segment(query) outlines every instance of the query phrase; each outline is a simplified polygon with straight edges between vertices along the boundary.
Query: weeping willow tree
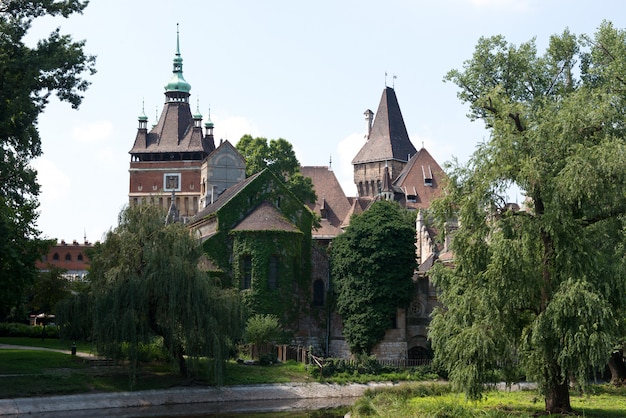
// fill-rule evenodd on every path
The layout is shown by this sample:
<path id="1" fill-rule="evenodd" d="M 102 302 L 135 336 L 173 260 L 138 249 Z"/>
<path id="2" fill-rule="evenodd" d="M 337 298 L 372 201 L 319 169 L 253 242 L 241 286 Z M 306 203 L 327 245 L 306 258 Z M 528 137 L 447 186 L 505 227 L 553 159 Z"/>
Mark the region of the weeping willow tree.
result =
<path id="1" fill-rule="evenodd" d="M 457 213 L 461 222 L 452 244 L 455 256 L 454 268 L 435 268 L 431 277 L 440 290 L 439 299 L 445 308 L 436 311 L 429 332 L 437 361 L 446 368 L 452 381 L 473 398 L 479 398 L 487 383 L 500 377 L 496 372 L 521 366 L 527 378 L 537 382 L 545 400 L 547 413 L 571 413 L 570 380 L 584 387 L 591 369 L 604 367 L 617 342 L 623 338 L 626 307 L 626 127 L 626 32 L 604 21 L 595 36 L 576 37 L 568 31 L 552 36 L 545 54 L 538 54 L 533 40 L 515 47 L 500 36 L 480 39 L 472 58 L 466 61 L 462 70 L 452 70 L 446 78 L 460 87 L 459 98 L 470 105 L 470 118 L 484 121 L 491 137 L 479 146 L 467 165 L 451 167 L 446 192 L 434 208 L 441 222 Z M 505 203 L 506 190 L 516 184 L 527 197 L 525 211 L 512 211 Z"/>
<path id="2" fill-rule="evenodd" d="M 180 372 L 184 377 L 197 375 L 200 369 L 198 360 L 202 358 L 208 363 L 206 378 L 217 384 L 222 383 L 223 365 L 231 341 L 240 337 L 243 327 L 241 304 L 236 293 L 221 288 L 197 267 L 201 249 L 191 237 L 188 230 L 181 224 L 164 225 L 165 213 L 157 207 L 146 205 L 128 207 L 119 214 L 119 226 L 108 233 L 103 243 L 97 244 L 91 256 L 90 278 L 93 315 L 93 335 L 98 353 L 118 358 L 122 355 L 128 356 L 132 383 L 135 379 L 141 345 L 153 341 L 157 336 L 162 338 L 164 347 L 173 362 L 177 363 Z"/>

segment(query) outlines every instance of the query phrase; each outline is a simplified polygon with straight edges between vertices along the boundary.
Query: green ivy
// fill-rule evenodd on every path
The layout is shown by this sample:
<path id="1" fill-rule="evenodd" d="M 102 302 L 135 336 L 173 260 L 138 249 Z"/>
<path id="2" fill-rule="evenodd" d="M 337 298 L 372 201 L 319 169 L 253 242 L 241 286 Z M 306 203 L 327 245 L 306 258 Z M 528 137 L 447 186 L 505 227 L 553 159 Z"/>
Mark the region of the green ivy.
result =
<path id="1" fill-rule="evenodd" d="M 221 275 L 216 272 L 212 274 L 221 278 L 223 285 L 241 289 L 242 275 L 241 260 L 243 256 L 250 255 L 252 260 L 252 284 L 250 289 L 242 290 L 243 297 L 251 314 L 273 314 L 279 317 L 285 326 L 290 328 L 296 321 L 302 294 L 310 303 L 311 259 L 312 227 L 314 215 L 303 203 L 299 201 L 271 171 L 265 170 L 249 183 L 213 214 L 208 215 L 207 219 L 215 217 L 218 224 L 216 233 L 204 242 L 203 247 L 206 254 L 221 271 Z M 255 231 L 232 231 L 239 223 L 264 201 L 270 202 L 288 221 L 295 225 L 298 231 L 267 230 Z M 269 261 L 271 256 L 279 257 L 277 287 L 273 291 L 268 287 Z"/>

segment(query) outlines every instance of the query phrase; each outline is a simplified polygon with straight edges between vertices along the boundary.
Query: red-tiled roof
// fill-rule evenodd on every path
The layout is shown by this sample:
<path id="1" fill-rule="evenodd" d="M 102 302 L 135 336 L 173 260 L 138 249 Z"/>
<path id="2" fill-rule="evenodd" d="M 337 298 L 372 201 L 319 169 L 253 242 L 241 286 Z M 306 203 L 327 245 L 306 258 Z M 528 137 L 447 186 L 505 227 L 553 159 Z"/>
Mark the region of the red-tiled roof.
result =
<path id="1" fill-rule="evenodd" d="M 440 166 L 424 147 L 417 154 L 413 156 L 393 184 L 394 190 L 406 192 L 406 195 L 416 195 L 416 202 L 411 202 L 407 201 L 403 202 L 407 208 L 419 209 L 430 207 L 433 200 L 440 196 L 446 175 Z"/>
<path id="2" fill-rule="evenodd" d="M 264 201 L 241 221 L 232 231 L 277 231 L 300 232 L 298 228 L 285 218 L 273 205 L 266 201 Z"/>
<path id="3" fill-rule="evenodd" d="M 351 206 L 333 171 L 329 170 L 328 166 L 307 166 L 300 168 L 301 174 L 312 179 L 317 198 L 315 203 L 308 204 L 309 208 L 318 215 L 322 216 L 322 208 L 325 212 L 325 217 L 323 217 L 320 228 L 313 231 L 313 236 L 334 237 L 342 232 L 341 227 L 343 222 L 350 210 Z"/>

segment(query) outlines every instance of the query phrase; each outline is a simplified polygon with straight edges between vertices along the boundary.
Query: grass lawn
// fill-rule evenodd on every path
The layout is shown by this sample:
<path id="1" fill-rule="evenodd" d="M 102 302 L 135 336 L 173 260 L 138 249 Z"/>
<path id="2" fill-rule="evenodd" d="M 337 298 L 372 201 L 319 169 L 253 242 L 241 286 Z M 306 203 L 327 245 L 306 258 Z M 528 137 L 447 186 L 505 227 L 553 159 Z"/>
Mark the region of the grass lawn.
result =
<path id="1" fill-rule="evenodd" d="M 483 400 L 477 402 L 465 400 L 465 395 L 451 392 L 448 385 L 432 385 L 416 383 L 389 389 L 382 388 L 369 391 L 366 395 L 359 399 L 352 409 L 352 417 L 413 417 L 417 418 L 436 417 L 475 418 L 481 417 L 498 418 L 528 418 L 542 416 L 545 410 L 544 400 L 535 390 L 505 391 L 488 392 Z M 571 393 L 571 403 L 576 416 L 591 418 L 626 418 L 626 387 L 618 388 L 607 385 L 595 385 L 590 394 L 581 394 Z"/>
<path id="2" fill-rule="evenodd" d="M 452 393 L 446 383 L 413 382 L 391 388 L 382 388 L 368 391 L 352 408 L 352 417 L 435 417 L 528 418 L 542 415 L 545 401 L 534 391 L 488 392 L 482 402 L 467 402 L 462 394 Z M 0 349 L 0 398 L 7 398 L 93 392 L 130 391 L 128 371 L 124 365 L 97 367 L 92 367 L 87 360 L 64 353 L 36 350 Z M 230 362 L 226 363 L 225 385 L 236 385 L 319 381 L 306 372 L 304 365 L 291 361 L 284 364 L 268 366 L 251 366 Z M 626 387 L 617 388 L 606 385 L 591 386 L 591 393 L 584 395 L 571 393 L 571 403 L 578 416 L 589 418 L 626 418 Z M 155 363 L 143 365 L 133 390 L 161 389 L 192 385 L 203 385 L 201 380 L 187 380 L 180 377 L 170 364 Z M 57 349 L 65 349 L 58 340 L 0 338 L 0 344 L 34 345 Z M 326 382 L 345 383 L 364 380 L 363 375 L 352 380 L 347 376 L 341 376 L 336 379 L 325 379 Z M 417 379 L 419 376 L 407 376 L 403 380 Z M 371 380 L 384 380 L 379 376 L 371 376 Z M 79 344 L 79 350 L 89 351 L 89 347 L 82 348 Z M 397 379 L 401 374 L 389 375 Z"/>

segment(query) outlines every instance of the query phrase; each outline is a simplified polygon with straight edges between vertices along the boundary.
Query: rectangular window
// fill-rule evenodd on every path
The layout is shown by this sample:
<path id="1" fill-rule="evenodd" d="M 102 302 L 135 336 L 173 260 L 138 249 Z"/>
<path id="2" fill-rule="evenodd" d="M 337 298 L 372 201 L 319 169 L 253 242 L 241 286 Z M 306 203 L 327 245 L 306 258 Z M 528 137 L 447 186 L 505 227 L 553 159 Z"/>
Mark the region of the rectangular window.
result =
<path id="1" fill-rule="evenodd" d="M 242 258 L 241 262 L 242 266 L 242 289 L 251 289 L 252 273 L 252 261 L 250 256 L 247 255 Z"/>

